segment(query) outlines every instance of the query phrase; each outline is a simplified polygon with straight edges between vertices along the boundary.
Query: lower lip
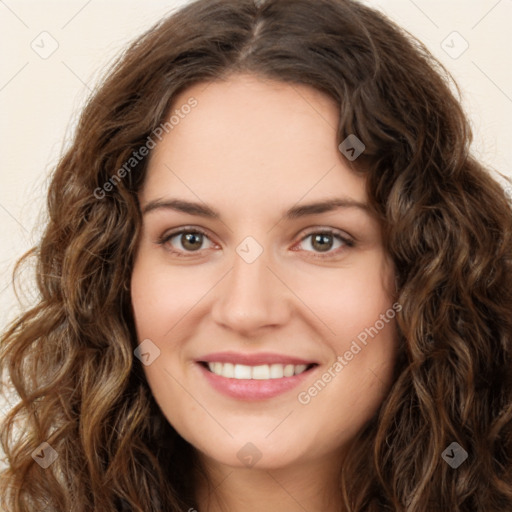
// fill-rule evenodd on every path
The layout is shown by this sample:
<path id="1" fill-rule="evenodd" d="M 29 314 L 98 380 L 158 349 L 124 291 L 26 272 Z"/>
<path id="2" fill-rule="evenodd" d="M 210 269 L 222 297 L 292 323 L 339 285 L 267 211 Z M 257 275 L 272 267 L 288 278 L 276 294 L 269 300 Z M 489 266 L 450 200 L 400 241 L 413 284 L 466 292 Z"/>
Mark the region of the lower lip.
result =
<path id="1" fill-rule="evenodd" d="M 238 379 L 222 377 L 210 371 L 198 362 L 199 368 L 212 387 L 218 391 L 232 398 L 247 400 L 258 400 L 271 398 L 284 393 L 294 388 L 304 381 L 309 376 L 316 367 L 314 367 L 298 375 L 283 378 L 262 380 L 252 379 Z"/>

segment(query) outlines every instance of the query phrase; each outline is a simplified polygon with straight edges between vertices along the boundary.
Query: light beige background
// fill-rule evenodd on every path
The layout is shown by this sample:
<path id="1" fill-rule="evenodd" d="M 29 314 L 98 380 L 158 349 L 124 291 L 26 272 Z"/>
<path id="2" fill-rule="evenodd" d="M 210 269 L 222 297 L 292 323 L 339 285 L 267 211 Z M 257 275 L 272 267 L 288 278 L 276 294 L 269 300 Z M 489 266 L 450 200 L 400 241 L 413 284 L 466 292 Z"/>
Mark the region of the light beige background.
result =
<path id="1" fill-rule="evenodd" d="M 81 107 L 100 76 L 108 70 L 110 61 L 134 38 L 162 17 L 188 0 L 60 0 L 0 0 L 0 40 L 2 47 L 0 73 L 0 133 L 1 149 L 0 204 L 0 331 L 19 309 L 10 283 L 11 271 L 16 259 L 37 241 L 44 218 L 42 211 L 49 172 L 57 161 L 66 141 L 70 138 Z M 366 4 L 380 9 L 421 40 L 447 67 L 463 90 L 463 104 L 471 119 L 475 138 L 473 150 L 488 165 L 512 177 L 512 122 L 512 68 L 511 61 L 512 35 L 510 25 L 512 18 L 512 0 L 366 0 Z M 31 282 L 28 275 L 23 288 L 30 298 Z M 8 404 L 0 403 L 0 412 Z M 467 44 L 467 50 L 459 55 Z"/>

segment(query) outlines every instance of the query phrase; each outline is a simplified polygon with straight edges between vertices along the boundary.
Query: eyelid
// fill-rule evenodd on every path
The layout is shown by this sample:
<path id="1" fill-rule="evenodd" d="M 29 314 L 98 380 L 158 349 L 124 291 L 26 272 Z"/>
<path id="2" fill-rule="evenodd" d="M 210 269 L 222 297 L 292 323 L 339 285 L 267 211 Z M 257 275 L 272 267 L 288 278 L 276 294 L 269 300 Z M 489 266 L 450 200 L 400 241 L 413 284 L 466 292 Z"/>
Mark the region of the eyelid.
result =
<path id="1" fill-rule="evenodd" d="M 350 235 L 344 231 L 336 228 L 328 227 L 316 226 L 311 227 L 306 229 L 301 239 L 302 241 L 306 237 L 312 234 L 321 233 L 326 233 L 338 236 L 346 241 L 355 243 L 355 239 Z"/>

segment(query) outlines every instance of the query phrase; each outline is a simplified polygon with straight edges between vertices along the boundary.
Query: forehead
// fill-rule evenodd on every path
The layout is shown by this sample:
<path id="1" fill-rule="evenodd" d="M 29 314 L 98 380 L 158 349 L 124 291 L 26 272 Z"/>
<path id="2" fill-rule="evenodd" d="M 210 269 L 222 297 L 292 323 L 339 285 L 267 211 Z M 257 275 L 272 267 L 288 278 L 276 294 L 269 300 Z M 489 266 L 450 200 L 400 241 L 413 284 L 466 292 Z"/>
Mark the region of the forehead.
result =
<path id="1" fill-rule="evenodd" d="M 142 194 L 150 199 L 157 195 L 178 191 L 191 199 L 220 195 L 227 201 L 243 196 L 248 204 L 255 206 L 266 198 L 265 203 L 296 202 L 307 193 L 309 198 L 345 195 L 359 201 L 366 200 L 362 179 L 349 169 L 337 146 L 336 133 L 339 120 L 339 107 L 332 98 L 306 85 L 269 81 L 249 75 L 236 75 L 226 80 L 196 84 L 182 92 L 175 98 L 169 117 L 174 116 L 172 129 L 165 134 L 152 153 Z M 183 107 L 195 103 L 193 108 Z M 229 191 L 237 191 L 236 197 Z"/>

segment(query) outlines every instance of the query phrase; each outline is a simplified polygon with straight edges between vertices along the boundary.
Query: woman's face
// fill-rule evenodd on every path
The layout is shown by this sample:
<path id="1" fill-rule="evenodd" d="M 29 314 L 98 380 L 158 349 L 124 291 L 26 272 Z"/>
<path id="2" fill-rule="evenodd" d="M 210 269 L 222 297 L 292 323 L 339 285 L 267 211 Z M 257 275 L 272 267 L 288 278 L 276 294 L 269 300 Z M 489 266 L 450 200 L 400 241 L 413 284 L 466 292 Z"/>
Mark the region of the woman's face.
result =
<path id="1" fill-rule="evenodd" d="M 336 145 L 336 132 L 339 114 L 335 101 L 307 86 L 265 81 L 239 74 L 227 81 L 195 85 L 176 97 L 172 121 L 151 155 L 147 177 L 139 198 L 144 222 L 131 282 L 132 301 L 140 347 L 136 353 L 143 362 L 148 383 L 162 411 L 174 428 L 209 460 L 232 466 L 284 467 L 336 457 L 375 412 L 389 389 L 396 350 L 395 312 L 401 307 L 393 303 L 394 269 L 383 248 L 380 226 L 366 206 L 365 182 L 347 167 L 345 158 Z"/>

